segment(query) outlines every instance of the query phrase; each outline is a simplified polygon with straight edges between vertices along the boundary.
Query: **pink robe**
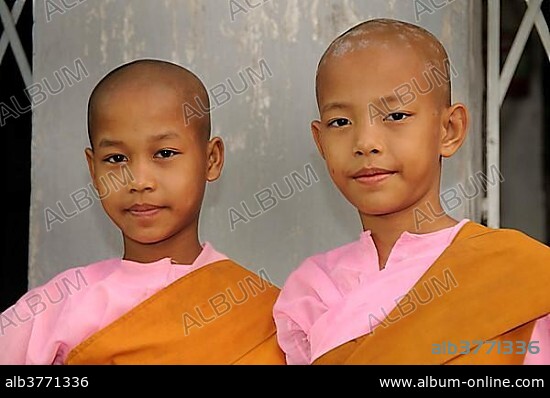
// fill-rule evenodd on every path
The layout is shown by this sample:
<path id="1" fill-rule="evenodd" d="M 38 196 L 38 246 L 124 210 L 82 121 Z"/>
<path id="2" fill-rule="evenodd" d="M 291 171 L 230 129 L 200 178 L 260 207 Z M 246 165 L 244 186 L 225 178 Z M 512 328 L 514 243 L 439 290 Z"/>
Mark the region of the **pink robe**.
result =
<path id="1" fill-rule="evenodd" d="M 63 364 L 69 352 L 87 338 L 108 325 L 139 304 L 178 279 L 208 264 L 227 259 L 225 255 L 218 252 L 208 242 L 203 245 L 203 249 L 192 265 L 173 264 L 169 257 L 150 264 L 137 263 L 116 258 L 101 261 L 87 266 L 69 269 L 52 278 L 49 282 L 28 292 L 11 307 L 0 315 L 0 364 Z"/>
<path id="2" fill-rule="evenodd" d="M 327 352 L 347 342 L 370 332 L 394 309 L 399 301 L 413 286 L 449 245 L 458 232 L 469 220 L 465 219 L 453 227 L 426 234 L 403 233 L 394 245 L 384 269 L 380 271 L 376 247 L 369 231 L 362 232 L 359 240 L 327 252 L 309 257 L 288 278 L 274 307 L 274 317 L 277 327 L 278 343 L 286 355 L 288 364 L 309 364 Z M 526 355 L 524 364 L 550 364 L 550 315 L 536 321 L 531 341 L 539 341 L 540 353 Z"/>

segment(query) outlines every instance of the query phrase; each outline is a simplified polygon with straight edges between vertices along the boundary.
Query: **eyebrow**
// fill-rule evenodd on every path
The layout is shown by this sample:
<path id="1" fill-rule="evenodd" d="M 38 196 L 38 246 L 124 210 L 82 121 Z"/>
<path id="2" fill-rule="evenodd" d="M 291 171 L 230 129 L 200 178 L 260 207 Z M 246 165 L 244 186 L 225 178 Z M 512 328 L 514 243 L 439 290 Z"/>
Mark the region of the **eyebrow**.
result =
<path id="1" fill-rule="evenodd" d="M 332 102 L 327 104 L 322 107 L 321 112 L 326 112 L 332 110 L 344 109 L 352 107 L 349 104 L 345 103 L 336 102 Z"/>
<path id="2" fill-rule="evenodd" d="M 98 147 L 102 148 L 109 147 L 113 147 L 122 146 L 123 144 L 123 142 L 118 140 L 113 140 L 106 138 L 102 138 L 99 143 L 98 146 Z"/>
<path id="3" fill-rule="evenodd" d="M 177 138 L 180 136 L 174 132 L 168 131 L 170 132 L 166 132 L 154 135 L 148 138 L 148 142 L 156 142 L 164 140 Z M 108 138 L 104 138 L 99 141 L 98 147 L 102 148 L 111 147 L 118 147 L 124 145 L 123 141 L 117 140 L 113 140 Z"/>
<path id="4" fill-rule="evenodd" d="M 401 101 L 395 94 L 391 94 L 389 95 L 383 96 L 379 98 L 375 99 L 377 100 L 372 102 L 376 102 L 380 103 L 381 102 L 385 104 L 394 104 L 396 103 L 401 105 Z"/>
<path id="5" fill-rule="evenodd" d="M 164 140 L 169 139 L 179 138 L 178 134 L 172 131 L 167 131 L 169 132 L 166 132 L 154 135 L 148 138 L 149 143 L 150 142 L 155 142 Z"/>

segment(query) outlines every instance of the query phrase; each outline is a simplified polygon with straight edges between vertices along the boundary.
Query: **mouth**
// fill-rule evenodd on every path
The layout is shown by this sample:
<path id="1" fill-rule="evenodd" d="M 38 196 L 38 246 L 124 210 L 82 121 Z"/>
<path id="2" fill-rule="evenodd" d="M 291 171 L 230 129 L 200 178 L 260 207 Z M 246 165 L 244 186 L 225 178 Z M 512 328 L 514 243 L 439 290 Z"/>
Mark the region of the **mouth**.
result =
<path id="1" fill-rule="evenodd" d="M 138 217 L 151 217 L 159 213 L 159 212 L 166 207 L 148 204 L 135 204 L 126 210 L 132 215 Z"/>
<path id="2" fill-rule="evenodd" d="M 370 185 L 376 184 L 386 180 L 398 172 L 395 171 L 381 168 L 368 167 L 370 168 L 363 168 L 358 171 L 351 176 L 356 181 L 363 184 Z"/>

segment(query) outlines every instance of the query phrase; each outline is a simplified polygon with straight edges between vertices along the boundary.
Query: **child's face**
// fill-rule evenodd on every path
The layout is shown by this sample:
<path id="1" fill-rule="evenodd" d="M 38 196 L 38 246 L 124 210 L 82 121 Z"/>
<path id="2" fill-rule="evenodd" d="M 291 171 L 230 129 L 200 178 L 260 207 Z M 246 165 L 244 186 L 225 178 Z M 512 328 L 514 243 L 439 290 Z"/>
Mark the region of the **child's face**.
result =
<path id="1" fill-rule="evenodd" d="M 212 147 L 221 146 L 219 139 L 208 140 L 195 121 L 186 125 L 182 112 L 183 99 L 172 88 L 164 86 L 146 86 L 142 84 L 117 90 L 101 102 L 93 122 L 93 150 L 87 149 L 87 158 L 94 183 L 103 197 L 102 205 L 109 216 L 122 231 L 125 238 L 143 244 L 157 243 L 181 234 L 190 233 L 197 224 L 206 182 L 214 180 L 220 175 L 223 159 L 212 162 Z M 125 184 L 116 190 L 111 182 L 114 174 Z"/>
<path id="2" fill-rule="evenodd" d="M 321 120 L 312 123 L 312 130 L 319 149 L 326 162 L 331 177 L 344 196 L 364 215 L 383 215 L 413 208 L 415 204 L 438 197 L 440 174 L 441 143 L 444 132 L 445 118 L 448 114 L 439 88 L 434 80 L 435 90 L 421 95 L 416 89 L 406 96 L 407 87 L 415 87 L 414 79 L 422 91 L 431 84 L 422 73 L 429 71 L 424 61 L 410 48 L 384 48 L 378 45 L 371 45 L 365 48 L 341 55 L 332 55 L 320 68 L 318 83 L 318 98 Z"/>

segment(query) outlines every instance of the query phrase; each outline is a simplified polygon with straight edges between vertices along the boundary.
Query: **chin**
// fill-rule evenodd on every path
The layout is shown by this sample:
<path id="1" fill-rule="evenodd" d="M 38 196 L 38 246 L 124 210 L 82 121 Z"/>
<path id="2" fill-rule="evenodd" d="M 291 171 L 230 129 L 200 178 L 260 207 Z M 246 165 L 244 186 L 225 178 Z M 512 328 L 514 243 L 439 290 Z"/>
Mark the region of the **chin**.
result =
<path id="1" fill-rule="evenodd" d="M 384 216 L 399 212 L 401 208 L 398 206 L 388 206 L 388 204 L 383 205 L 369 205 L 371 206 L 364 205 L 356 206 L 361 214 L 368 216 Z"/>
<path id="2" fill-rule="evenodd" d="M 370 210 L 362 211 L 364 210 L 359 210 L 361 214 L 367 216 L 380 217 L 389 215 L 393 213 L 394 213 L 394 211 L 388 210 Z"/>
<path id="3" fill-rule="evenodd" d="M 157 239 L 133 239 L 134 241 L 135 242 L 142 245 L 154 245 L 162 241 L 163 240 Z"/>
<path id="4" fill-rule="evenodd" d="M 132 235 L 126 237 L 136 243 L 144 245 L 153 245 L 161 242 L 167 239 L 163 236 L 148 234 L 150 235 Z"/>

